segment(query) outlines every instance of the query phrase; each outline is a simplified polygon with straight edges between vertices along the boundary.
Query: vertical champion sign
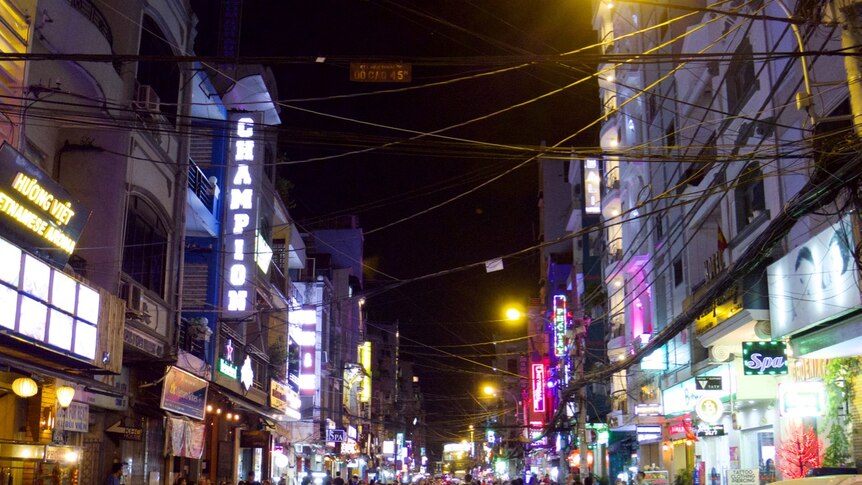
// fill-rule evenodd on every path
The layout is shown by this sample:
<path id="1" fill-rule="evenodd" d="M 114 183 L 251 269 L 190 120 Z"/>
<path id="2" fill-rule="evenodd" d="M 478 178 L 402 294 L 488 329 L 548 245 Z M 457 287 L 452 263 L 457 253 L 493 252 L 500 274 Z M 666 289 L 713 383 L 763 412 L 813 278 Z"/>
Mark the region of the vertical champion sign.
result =
<path id="1" fill-rule="evenodd" d="M 226 281 L 223 305 L 225 315 L 229 317 L 244 317 L 252 310 L 254 271 L 254 253 L 257 224 L 257 213 L 255 188 L 260 170 L 260 157 L 254 140 L 255 128 L 259 115 L 251 113 L 244 113 L 231 115 L 231 148 L 229 158 L 227 178 L 228 194 L 225 214 L 224 261 L 225 281 Z"/>

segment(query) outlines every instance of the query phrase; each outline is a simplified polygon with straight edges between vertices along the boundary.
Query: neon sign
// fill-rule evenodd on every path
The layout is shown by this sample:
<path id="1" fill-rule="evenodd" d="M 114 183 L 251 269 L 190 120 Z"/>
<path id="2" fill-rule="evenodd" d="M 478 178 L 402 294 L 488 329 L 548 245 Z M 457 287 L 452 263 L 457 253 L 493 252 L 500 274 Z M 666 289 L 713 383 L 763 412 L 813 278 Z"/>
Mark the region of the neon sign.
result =
<path id="1" fill-rule="evenodd" d="M 554 339 L 555 355 L 559 357 L 565 355 L 566 349 L 565 335 L 567 324 L 567 301 L 565 296 L 561 295 L 558 295 L 553 297 L 553 312 L 554 334 Z"/>
<path id="2" fill-rule="evenodd" d="M 292 310 L 287 313 L 291 333 L 296 334 L 294 339 L 300 348 L 298 386 L 302 395 L 313 395 L 317 389 L 316 366 L 316 337 L 317 311 L 313 308 Z"/>
<path id="3" fill-rule="evenodd" d="M 256 212 L 254 184 L 256 180 L 257 170 L 253 172 L 252 167 L 255 160 L 254 119 L 248 115 L 243 115 L 235 120 L 235 126 L 232 159 L 228 169 L 228 182 L 229 186 L 225 225 L 227 232 L 225 239 L 225 255 L 226 285 L 225 302 L 226 312 L 240 315 L 248 311 L 254 265 L 250 263 L 254 258 L 252 253 L 259 247 L 256 232 L 257 219 Z"/>
<path id="4" fill-rule="evenodd" d="M 533 412 L 545 412 L 545 369 L 544 364 L 540 363 L 532 365 L 532 390 Z"/>
<path id="5" fill-rule="evenodd" d="M 595 159 L 586 159 L 584 162 L 584 174 L 585 208 L 585 212 L 589 214 L 597 214 L 601 212 L 601 194 L 600 190 L 601 180 L 599 173 L 598 161 Z"/>
<path id="6" fill-rule="evenodd" d="M 219 372 L 233 379 L 237 379 L 238 374 L 238 370 L 237 366 L 233 364 L 233 352 L 232 339 L 227 339 L 225 345 L 225 352 L 224 357 L 219 358 L 218 367 Z"/>
<path id="7" fill-rule="evenodd" d="M 42 259 L 61 267 L 67 262 L 69 255 L 73 253 L 79 236 L 88 217 L 89 212 L 48 175 L 5 142 L 0 149 L 0 226 L 7 230 L 2 232 L 14 242 L 24 248 L 33 252 Z"/>

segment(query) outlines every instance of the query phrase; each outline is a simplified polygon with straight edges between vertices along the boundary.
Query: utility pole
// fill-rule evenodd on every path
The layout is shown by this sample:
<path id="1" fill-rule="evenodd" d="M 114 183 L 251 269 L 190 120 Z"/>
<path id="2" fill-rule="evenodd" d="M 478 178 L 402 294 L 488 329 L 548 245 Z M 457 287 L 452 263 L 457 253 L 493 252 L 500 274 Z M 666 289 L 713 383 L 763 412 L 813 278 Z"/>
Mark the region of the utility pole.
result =
<path id="1" fill-rule="evenodd" d="M 862 71 L 858 55 L 850 55 L 844 57 L 845 68 L 847 72 L 847 76 L 852 122 L 856 136 L 862 139 L 862 100 L 862 87 L 860 83 L 862 79 Z M 860 18 L 860 3 L 852 1 L 836 1 L 844 26 L 841 37 L 841 47 L 847 51 L 858 54 L 860 42 L 862 42 L 862 35 L 860 35 L 860 27 L 862 27 L 862 18 Z"/>
<path id="2" fill-rule="evenodd" d="M 577 390 L 578 424 L 577 432 L 579 447 L 579 455 L 580 459 L 579 468 L 579 474 L 581 483 L 585 483 L 585 480 L 588 475 L 588 462 L 587 457 L 588 449 L 586 435 L 587 410 L 586 387 L 582 386 Z M 575 340 L 576 378 L 579 382 L 583 379 L 585 370 L 586 358 L 585 339 L 586 331 L 584 318 L 579 318 L 575 326 Z"/>

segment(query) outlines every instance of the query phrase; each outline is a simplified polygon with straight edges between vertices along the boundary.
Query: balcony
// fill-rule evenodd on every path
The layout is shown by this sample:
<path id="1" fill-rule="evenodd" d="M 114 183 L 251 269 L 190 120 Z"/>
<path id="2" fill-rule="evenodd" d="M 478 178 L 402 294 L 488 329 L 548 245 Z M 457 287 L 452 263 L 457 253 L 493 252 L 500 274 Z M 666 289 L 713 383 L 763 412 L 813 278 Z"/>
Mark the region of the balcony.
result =
<path id="1" fill-rule="evenodd" d="M 212 213 L 214 205 L 214 186 L 209 180 L 196 163 L 191 159 L 189 159 L 188 185 L 191 192 L 195 194 L 205 207 Z"/>
<path id="2" fill-rule="evenodd" d="M 91 0 L 67 0 L 70 5 L 77 10 L 89 21 L 90 21 L 103 36 L 110 46 L 113 47 L 113 37 L 111 29 L 106 17 L 102 13 L 92 2 Z"/>
<path id="3" fill-rule="evenodd" d="M 191 236 L 207 236 L 214 237 L 219 234 L 219 225 L 214 213 L 215 204 L 219 188 L 211 182 L 191 157 L 188 162 L 188 189 L 186 197 L 189 209 L 186 224 L 187 234 Z"/>

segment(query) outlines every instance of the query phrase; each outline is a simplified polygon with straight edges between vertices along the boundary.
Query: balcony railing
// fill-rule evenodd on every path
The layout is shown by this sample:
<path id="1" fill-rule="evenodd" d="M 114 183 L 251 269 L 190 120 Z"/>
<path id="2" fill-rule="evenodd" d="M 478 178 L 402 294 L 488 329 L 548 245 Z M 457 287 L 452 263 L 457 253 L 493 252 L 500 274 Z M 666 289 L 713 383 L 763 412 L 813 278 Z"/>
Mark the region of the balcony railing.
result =
<path id="1" fill-rule="evenodd" d="M 202 325 L 191 322 L 184 318 L 181 322 L 179 329 L 180 334 L 179 339 L 180 349 L 189 353 L 203 360 L 206 360 L 205 349 L 205 344 L 212 336 L 212 331 Z"/>
<path id="2" fill-rule="evenodd" d="M 95 6 L 91 0 L 67 0 L 70 5 L 84 15 L 103 35 L 113 50 L 113 35 L 109 24 L 103 13 Z"/>
<path id="3" fill-rule="evenodd" d="M 189 190 L 194 193 L 207 209 L 212 213 L 214 204 L 214 193 L 213 186 L 206 176 L 192 159 L 189 159 L 188 184 Z"/>

